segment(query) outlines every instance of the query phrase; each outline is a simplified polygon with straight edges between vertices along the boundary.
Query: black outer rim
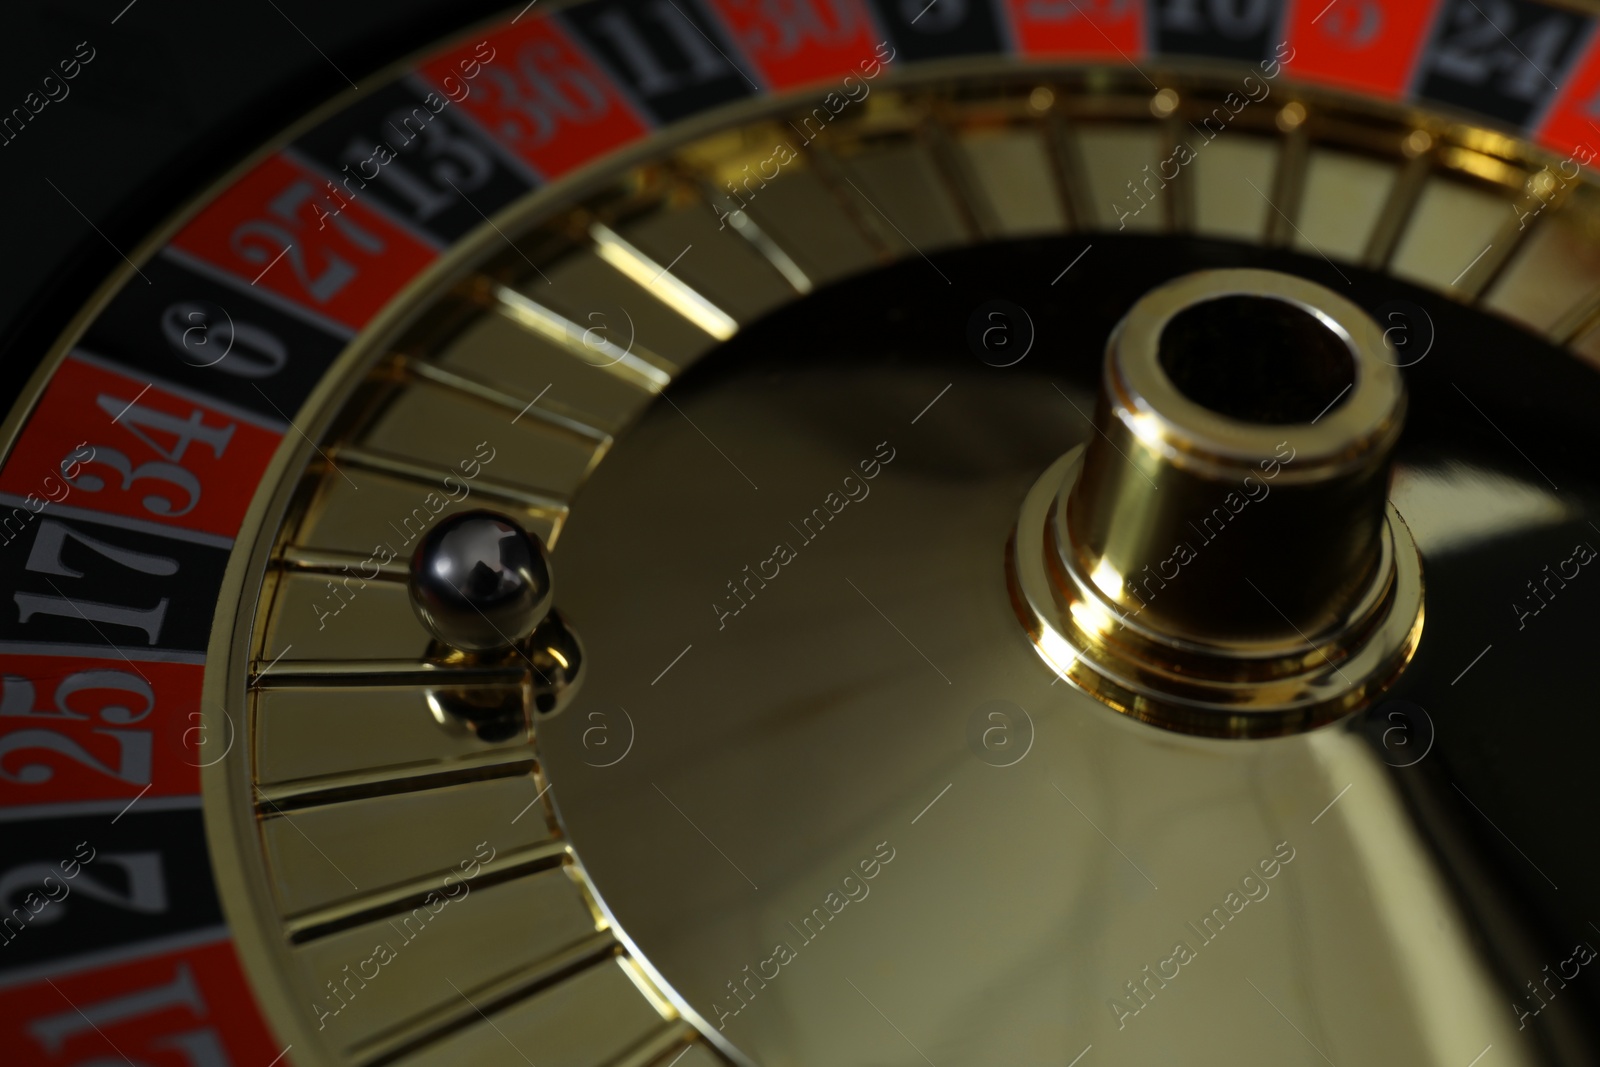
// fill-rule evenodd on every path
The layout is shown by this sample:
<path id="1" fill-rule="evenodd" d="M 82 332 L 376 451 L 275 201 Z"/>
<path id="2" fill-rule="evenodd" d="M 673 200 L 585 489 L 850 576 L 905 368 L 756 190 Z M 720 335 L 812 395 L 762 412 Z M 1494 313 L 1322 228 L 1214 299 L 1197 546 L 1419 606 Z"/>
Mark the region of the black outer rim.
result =
<path id="1" fill-rule="evenodd" d="M 101 17 L 51 12 L 49 0 L 40 0 L 15 14 L 0 45 L 0 100 L 17 105 L 54 61 L 72 55 L 75 42 L 89 40 L 102 67 L 86 66 L 78 76 L 77 92 L 42 112 L 11 143 L 0 146 L 0 201 L 15 206 L 4 240 L 7 265 L 0 278 L 0 412 L 14 408 L 26 383 L 92 292 L 125 264 L 121 252 L 130 253 L 180 209 L 272 137 L 349 87 L 340 70 L 356 80 L 506 8 L 503 0 L 355 0 L 330 8 L 303 0 L 282 0 L 283 18 L 267 5 L 225 5 L 196 0 L 163 0 L 159 7 L 128 9 L 114 26 L 109 23 L 122 1 Z M 137 57 L 152 35 L 179 35 L 192 55 L 188 63 L 143 62 Z M 108 122 L 133 125 L 127 132 L 141 142 L 139 155 L 119 161 L 98 147 Z M 242 50 L 272 54 L 273 65 L 264 69 L 231 62 Z M 156 102 L 156 110 L 142 122 L 123 100 Z M 182 116 L 186 129 L 174 136 L 172 113 Z M 293 26 L 301 27 L 327 56 L 325 60 Z M 45 221 L 22 225 L 16 216 L 30 213 Z M 71 206 L 46 181 L 70 191 Z"/>

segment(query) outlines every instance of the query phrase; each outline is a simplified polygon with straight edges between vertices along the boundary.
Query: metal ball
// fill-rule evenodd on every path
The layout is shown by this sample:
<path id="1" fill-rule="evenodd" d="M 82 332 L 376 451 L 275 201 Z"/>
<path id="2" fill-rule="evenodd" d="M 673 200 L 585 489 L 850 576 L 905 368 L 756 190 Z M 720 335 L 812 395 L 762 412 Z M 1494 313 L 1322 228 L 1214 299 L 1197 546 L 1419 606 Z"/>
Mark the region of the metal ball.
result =
<path id="1" fill-rule="evenodd" d="M 506 649 L 530 635 L 549 612 L 553 595 L 548 556 L 540 540 L 508 517 L 490 511 L 478 510 L 456 514 L 439 523 L 423 537 L 412 558 L 408 589 L 413 608 L 425 628 L 442 643 L 466 652 L 487 652 Z"/>

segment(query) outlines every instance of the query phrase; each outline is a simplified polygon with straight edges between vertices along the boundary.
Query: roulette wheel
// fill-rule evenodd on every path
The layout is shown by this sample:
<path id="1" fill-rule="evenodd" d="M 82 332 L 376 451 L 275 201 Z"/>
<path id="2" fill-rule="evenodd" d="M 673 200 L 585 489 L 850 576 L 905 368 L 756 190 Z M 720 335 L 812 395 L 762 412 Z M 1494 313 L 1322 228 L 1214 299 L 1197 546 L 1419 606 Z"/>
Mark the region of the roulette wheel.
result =
<path id="1" fill-rule="evenodd" d="M 358 86 L 279 106 L 211 181 L 167 175 L 158 219 L 101 274 L 6 333 L 17 384 L 0 437 L 0 1051 L 18 1064 L 703 1066 L 717 1064 L 1590 1064 L 1598 1062 L 1592 765 L 1600 741 L 1588 672 L 1600 506 L 1591 468 L 1600 398 L 1600 37 L 1593 5 L 1515 0 L 580 0 L 493 10 L 371 11 Z M 0 122 L 7 141 L 34 135 L 100 55 L 86 41 Z"/>

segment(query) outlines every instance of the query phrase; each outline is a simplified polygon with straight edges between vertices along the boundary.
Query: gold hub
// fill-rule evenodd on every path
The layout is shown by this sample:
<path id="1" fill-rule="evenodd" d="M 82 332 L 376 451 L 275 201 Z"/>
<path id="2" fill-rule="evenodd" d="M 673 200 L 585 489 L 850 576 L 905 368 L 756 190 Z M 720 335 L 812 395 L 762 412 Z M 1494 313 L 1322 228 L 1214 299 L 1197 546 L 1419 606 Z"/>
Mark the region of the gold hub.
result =
<path id="1" fill-rule="evenodd" d="M 1038 651 L 1054 668 L 1118 711 L 1171 728 L 1220 736 L 1254 736 L 1310 728 L 1358 706 L 1390 683 L 1415 650 L 1422 624 L 1422 585 L 1419 553 L 1397 511 L 1386 502 L 1390 456 L 1402 424 L 1406 396 L 1377 327 L 1358 307 L 1317 284 L 1267 270 L 1223 270 L 1194 273 L 1154 290 L 1133 307 L 1109 340 L 1094 437 L 1050 467 L 1024 500 L 1008 569 L 1014 604 Z M 1319 387 L 1332 399 L 1317 412 Z"/>

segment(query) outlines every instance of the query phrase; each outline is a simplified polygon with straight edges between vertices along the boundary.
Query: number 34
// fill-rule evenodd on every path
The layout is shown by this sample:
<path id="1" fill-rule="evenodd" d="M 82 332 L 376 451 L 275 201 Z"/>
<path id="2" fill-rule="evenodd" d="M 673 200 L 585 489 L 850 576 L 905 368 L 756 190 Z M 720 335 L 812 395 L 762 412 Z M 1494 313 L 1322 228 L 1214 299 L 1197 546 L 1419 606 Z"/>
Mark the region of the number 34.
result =
<path id="1" fill-rule="evenodd" d="M 183 494 L 181 508 L 176 497 L 153 492 L 143 498 L 142 505 L 149 513 L 166 518 L 182 516 L 193 510 L 201 496 L 201 482 L 192 472 L 179 465 L 190 444 L 197 441 L 210 447 L 214 456 L 221 457 L 237 426 L 215 427 L 204 425 L 202 412 L 194 409 L 186 420 L 125 401 L 107 394 L 99 395 L 97 405 L 164 459 L 135 465 L 124 452 L 105 445 L 94 445 L 90 458 L 84 459 L 79 449 L 61 460 L 60 468 L 68 483 L 87 492 L 100 492 L 107 486 L 104 478 L 81 469 L 95 463 L 116 471 L 121 477 L 121 490 L 129 490 L 139 481 L 163 482 Z M 151 434 L 167 434 L 176 437 L 171 447 L 164 446 Z"/>

